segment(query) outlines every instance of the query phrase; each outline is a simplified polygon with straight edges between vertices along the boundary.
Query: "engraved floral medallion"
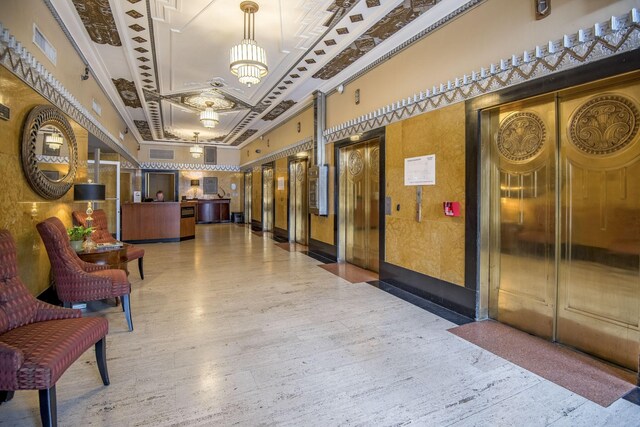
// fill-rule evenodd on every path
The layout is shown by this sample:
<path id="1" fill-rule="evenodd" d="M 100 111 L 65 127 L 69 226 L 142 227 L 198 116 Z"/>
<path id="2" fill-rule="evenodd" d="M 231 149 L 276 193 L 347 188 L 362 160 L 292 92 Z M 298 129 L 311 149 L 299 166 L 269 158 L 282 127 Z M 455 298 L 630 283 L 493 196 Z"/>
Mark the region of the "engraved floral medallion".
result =
<path id="1" fill-rule="evenodd" d="M 530 112 L 519 112 L 510 115 L 501 122 L 499 128 L 496 143 L 497 148 L 500 154 L 507 159 L 518 162 L 527 160 L 536 156 L 542 148 L 546 139 L 546 130 L 543 122 L 537 114 Z"/>
<path id="2" fill-rule="evenodd" d="M 362 172 L 364 164 L 363 160 L 362 155 L 359 150 L 354 150 L 349 154 L 348 163 L 348 167 L 349 173 L 353 176 L 357 176 Z"/>
<path id="3" fill-rule="evenodd" d="M 569 138 L 572 144 L 582 151 L 590 154 L 601 155 L 610 154 L 622 149 L 628 145 L 638 133 L 639 119 L 639 112 L 634 102 L 625 97 L 617 95 L 602 95 L 588 101 L 576 110 L 572 117 L 568 128 Z"/>

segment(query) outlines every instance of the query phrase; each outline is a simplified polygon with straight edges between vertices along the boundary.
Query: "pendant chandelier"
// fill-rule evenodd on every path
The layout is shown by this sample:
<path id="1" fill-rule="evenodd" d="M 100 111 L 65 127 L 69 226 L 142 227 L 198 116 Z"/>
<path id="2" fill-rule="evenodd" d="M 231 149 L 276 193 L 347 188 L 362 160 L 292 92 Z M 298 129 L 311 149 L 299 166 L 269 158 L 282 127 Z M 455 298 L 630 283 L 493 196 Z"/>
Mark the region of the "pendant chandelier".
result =
<path id="1" fill-rule="evenodd" d="M 230 55 L 230 69 L 231 73 L 237 76 L 240 82 L 250 87 L 260 82 L 262 77 L 266 76 L 268 72 L 266 53 L 264 49 L 258 46 L 255 40 L 255 14 L 258 10 L 258 4 L 252 1 L 244 1 L 239 5 L 244 14 L 244 38 L 239 44 L 231 48 Z"/>
<path id="2" fill-rule="evenodd" d="M 57 133 L 53 133 L 51 134 L 47 134 L 45 137 L 45 142 L 48 147 L 54 150 L 59 149 L 62 145 L 64 141 L 61 135 Z"/>
<path id="3" fill-rule="evenodd" d="M 217 112 L 213 108 L 213 102 L 206 102 L 206 106 L 205 110 L 200 113 L 200 120 L 202 124 L 206 128 L 215 128 L 215 126 L 219 124 L 219 116 Z"/>
<path id="4" fill-rule="evenodd" d="M 195 144 L 191 147 L 190 148 L 190 152 L 193 157 L 194 158 L 198 159 L 199 158 L 203 155 L 203 149 L 202 147 L 198 145 L 199 139 L 198 134 L 199 136 L 199 132 L 194 132 L 195 140 Z"/>

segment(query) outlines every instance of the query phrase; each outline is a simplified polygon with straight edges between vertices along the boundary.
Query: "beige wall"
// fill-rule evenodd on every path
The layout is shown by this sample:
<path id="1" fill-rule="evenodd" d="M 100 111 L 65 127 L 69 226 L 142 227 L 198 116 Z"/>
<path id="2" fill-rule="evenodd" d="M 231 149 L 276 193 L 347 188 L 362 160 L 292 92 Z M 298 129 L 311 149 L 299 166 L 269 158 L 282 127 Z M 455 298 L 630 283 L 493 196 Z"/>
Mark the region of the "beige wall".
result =
<path id="1" fill-rule="evenodd" d="M 243 174 L 239 172 L 225 172 L 203 171 L 181 171 L 179 175 L 179 196 L 180 200 L 184 195 L 188 198 L 211 199 L 219 198 L 215 195 L 203 195 L 203 177 L 218 177 L 218 184 L 219 194 L 222 195 L 224 189 L 224 198 L 230 198 L 230 208 L 231 212 L 238 212 L 242 210 L 243 184 Z M 201 184 L 197 187 L 192 187 L 189 182 L 194 179 L 198 179 Z M 235 184 L 236 189 L 232 190 L 232 184 Z"/>
<path id="2" fill-rule="evenodd" d="M 638 7 L 638 0 L 559 0 L 553 2 L 551 16 L 539 21 L 534 20 L 533 1 L 489 0 L 438 30 L 346 86 L 343 94 L 335 93 L 327 98 L 327 127 L 335 126 L 417 93 L 470 73 L 482 67 L 488 68 L 490 64 L 546 43 L 583 28 L 591 27 L 595 22 L 607 21 L 613 15 L 619 15 L 627 12 L 633 7 Z M 360 88 L 360 105 L 354 103 L 354 91 Z"/>
<path id="3" fill-rule="evenodd" d="M 264 134 L 262 139 L 258 139 L 242 147 L 240 155 L 240 164 L 242 165 L 260 158 L 273 152 L 291 145 L 302 140 L 313 137 L 314 132 L 313 125 L 314 121 L 313 116 L 313 108 L 307 108 L 278 127 Z M 298 132 L 297 127 L 298 122 L 300 122 L 300 132 Z M 260 153 L 255 152 L 260 149 Z"/>
<path id="4" fill-rule="evenodd" d="M 387 126 L 385 147 L 386 153 L 385 170 L 386 180 L 385 195 L 391 198 L 392 214 L 386 216 L 386 227 L 385 242 L 386 262 L 453 283 L 464 286 L 465 203 L 465 108 L 463 102 Z M 423 186 L 422 221 L 416 221 L 416 187 L 404 185 L 404 158 L 436 154 L 436 186 Z M 443 201 L 460 201 L 461 217 L 443 216 Z M 400 204 L 400 211 L 395 209 Z"/>
<path id="5" fill-rule="evenodd" d="M 283 230 L 288 230 L 288 196 L 289 192 L 288 169 L 288 158 L 277 159 L 275 163 L 275 190 L 274 194 L 275 214 L 275 219 L 274 226 Z M 284 184 L 283 188 L 279 190 L 279 179 Z"/>
<path id="6" fill-rule="evenodd" d="M 73 192 L 69 191 L 63 198 L 53 201 L 44 200 L 32 190 L 23 174 L 20 156 L 21 141 L 23 124 L 30 110 L 37 105 L 50 105 L 47 101 L 4 68 L 0 66 L 0 102 L 11 108 L 11 117 L 9 121 L 0 121 L 0 181 L 4 183 L 0 192 L 0 227 L 9 229 L 17 243 L 18 253 L 19 273 L 24 283 L 33 294 L 39 294 L 49 286 L 49 275 L 50 265 L 46 251 L 35 226 L 39 222 L 51 216 L 58 216 L 66 226 L 71 226 L 71 211 L 85 207 L 73 202 Z M 86 168 L 88 133 L 76 123 L 69 119 L 76 137 L 78 148 L 78 159 L 81 163 L 76 176 L 76 181 L 85 181 L 87 174 Z"/>
<path id="7" fill-rule="evenodd" d="M 138 153 L 138 159 L 141 163 L 146 162 L 186 163 L 195 164 L 204 164 L 204 156 L 197 159 L 192 156 L 189 150 L 191 145 L 185 144 L 184 146 L 172 145 L 150 144 L 142 144 Z M 232 148 L 227 148 L 217 147 L 217 165 L 227 165 L 238 166 L 240 163 L 240 150 Z M 174 150 L 174 159 L 165 161 L 150 158 L 149 153 L 151 148 L 155 149 L 170 150 Z"/>
<path id="8" fill-rule="evenodd" d="M 51 14 L 44 1 L 40 0 L 1 0 L 0 5 L 0 21 L 57 80 L 89 111 L 96 117 L 115 138 L 119 138 L 119 132 L 123 131 L 127 126 L 117 111 L 112 105 L 93 77 L 83 81 L 79 78 L 84 73 L 85 65 Z M 57 51 L 57 61 L 54 65 L 33 41 L 33 28 L 34 22 Z M 131 132 L 126 134 L 123 143 L 134 156 L 136 152 L 137 143 Z M 102 106 L 102 112 L 100 116 L 93 112 L 92 107 L 93 98 Z"/>

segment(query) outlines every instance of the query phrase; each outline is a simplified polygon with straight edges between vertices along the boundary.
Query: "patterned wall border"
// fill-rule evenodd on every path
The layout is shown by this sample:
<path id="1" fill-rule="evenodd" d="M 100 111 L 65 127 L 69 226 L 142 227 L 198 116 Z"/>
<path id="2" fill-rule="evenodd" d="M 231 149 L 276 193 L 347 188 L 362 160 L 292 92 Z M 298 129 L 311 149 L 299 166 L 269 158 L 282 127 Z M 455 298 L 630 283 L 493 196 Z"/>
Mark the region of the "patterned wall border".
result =
<path id="1" fill-rule="evenodd" d="M 520 55 L 514 55 L 509 59 L 500 60 L 498 64 L 491 64 L 488 69 L 482 68 L 462 77 L 417 94 L 331 128 L 324 130 L 325 144 L 339 140 L 421 114 L 518 84 L 579 66 L 621 53 L 631 51 L 640 48 L 640 12 L 634 8 L 627 14 L 612 18 L 605 22 L 595 24 L 592 28 L 582 29 L 571 35 L 565 35 L 562 40 L 549 41 L 547 45 L 539 46 Z"/>
<path id="2" fill-rule="evenodd" d="M 267 163 L 305 151 L 313 149 L 314 145 L 314 141 L 313 137 L 308 137 L 293 144 L 252 161 L 241 165 L 240 168 L 243 171 L 249 171 L 262 164 Z"/>
<path id="3" fill-rule="evenodd" d="M 144 169 L 167 170 L 198 171 L 213 171 L 236 172 L 240 172 L 240 167 L 236 165 L 218 165 L 204 164 L 182 163 L 158 162 L 146 162 L 140 163 L 139 167 L 135 166 L 128 162 L 122 162 L 121 165 L 122 169 Z"/>
<path id="4" fill-rule="evenodd" d="M 6 29 L 0 21 L 0 63 L 19 78 L 86 129 L 102 141 L 113 147 L 130 161 L 136 163 L 135 157 L 64 87 L 26 48 Z"/>

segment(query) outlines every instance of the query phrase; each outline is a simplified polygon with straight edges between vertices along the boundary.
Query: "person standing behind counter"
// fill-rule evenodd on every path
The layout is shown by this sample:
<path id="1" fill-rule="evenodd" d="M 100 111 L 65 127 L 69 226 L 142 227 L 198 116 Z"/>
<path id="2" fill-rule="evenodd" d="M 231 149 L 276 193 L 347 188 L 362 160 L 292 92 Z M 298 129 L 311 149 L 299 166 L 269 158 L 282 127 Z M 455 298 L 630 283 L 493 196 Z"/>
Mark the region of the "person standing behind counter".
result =
<path id="1" fill-rule="evenodd" d="M 162 190 L 158 190 L 156 194 L 156 198 L 155 201 L 158 202 L 163 202 L 165 201 L 164 196 L 164 194 Z"/>

